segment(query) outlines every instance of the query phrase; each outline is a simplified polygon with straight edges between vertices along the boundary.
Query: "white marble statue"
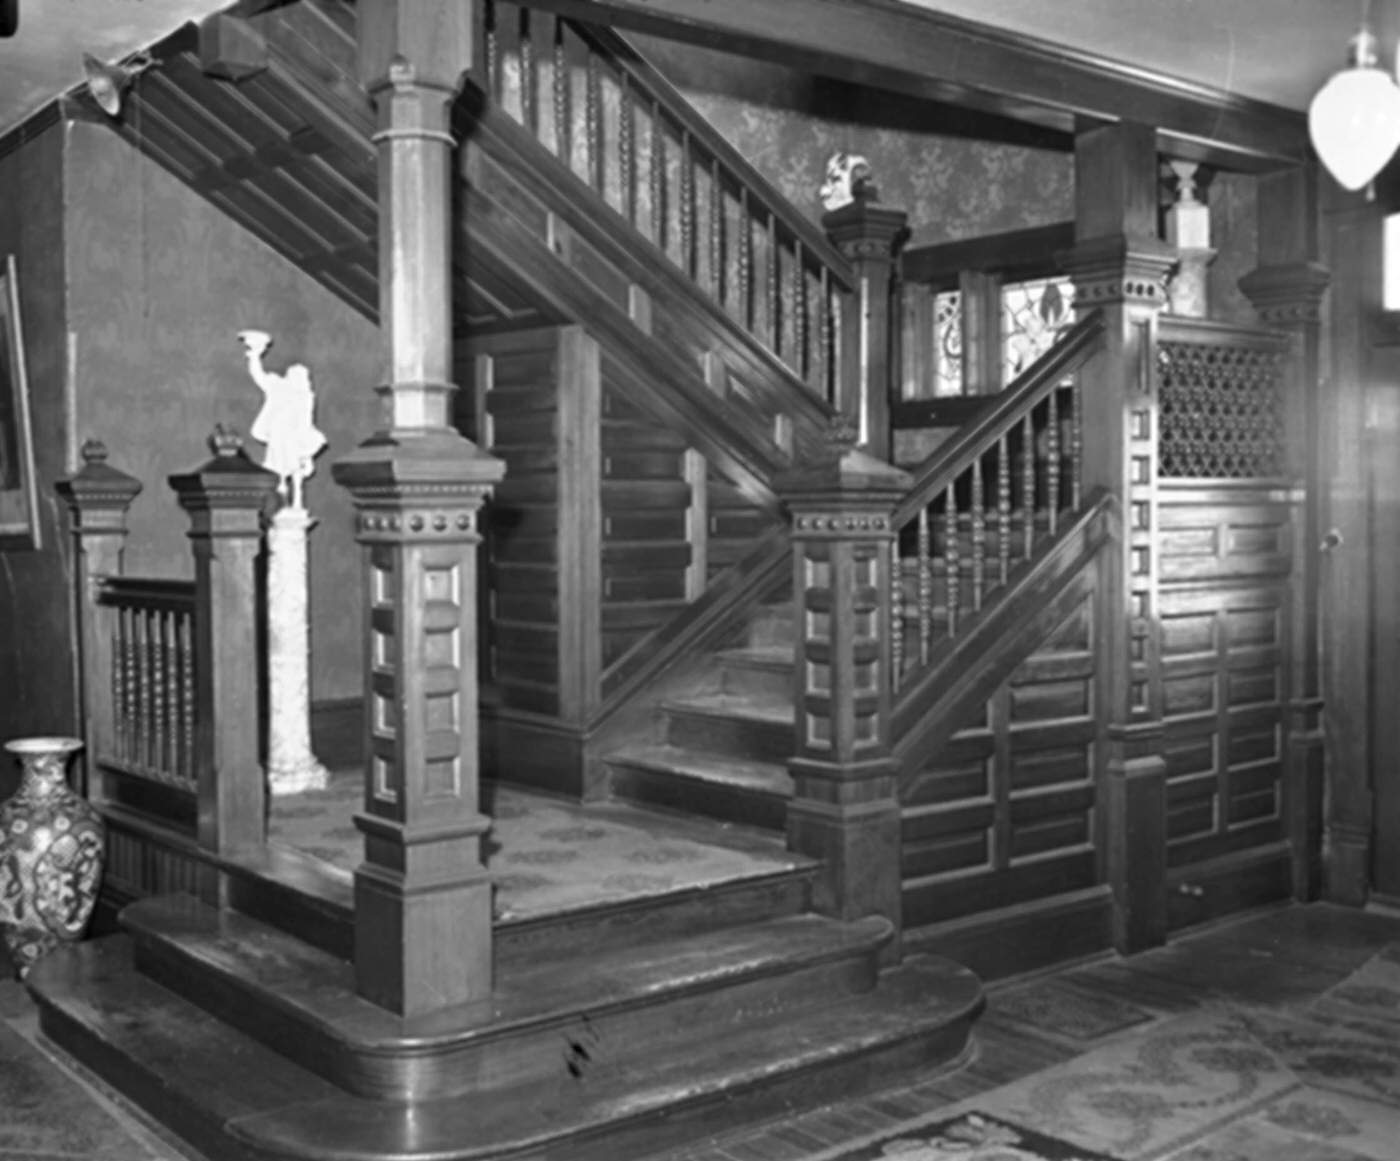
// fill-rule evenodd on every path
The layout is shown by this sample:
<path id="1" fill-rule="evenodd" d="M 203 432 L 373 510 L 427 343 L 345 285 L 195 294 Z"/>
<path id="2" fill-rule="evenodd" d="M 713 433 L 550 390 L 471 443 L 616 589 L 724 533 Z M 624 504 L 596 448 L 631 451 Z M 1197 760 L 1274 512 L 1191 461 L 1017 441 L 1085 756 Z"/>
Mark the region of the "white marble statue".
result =
<path id="1" fill-rule="evenodd" d="M 245 346 L 248 371 L 265 396 L 263 406 L 254 420 L 250 432 L 253 438 L 266 445 L 262 465 L 279 476 L 279 492 L 285 503 L 294 508 L 302 508 L 302 485 L 313 470 L 314 457 L 327 443 L 325 436 L 315 425 L 315 398 L 308 369 L 303 364 L 293 364 L 281 375 L 267 371 L 262 358 L 273 341 L 265 331 L 243 330 L 237 334 Z"/>
<path id="2" fill-rule="evenodd" d="M 283 505 L 272 517 L 268 529 L 267 604 L 268 632 L 268 780 L 271 793 L 278 796 L 326 788 L 330 775 L 313 753 L 310 736 L 308 537 L 314 522 L 302 500 L 302 485 L 313 469 L 313 459 L 327 442 L 314 423 L 315 402 L 308 368 L 297 363 L 280 376 L 266 370 L 261 359 L 272 343 L 268 333 L 249 330 L 238 333 L 245 347 L 249 372 L 264 394 L 264 403 L 252 426 L 251 435 L 266 445 L 263 465 L 278 475 Z"/>
<path id="3" fill-rule="evenodd" d="M 832 155 L 827 164 L 824 183 L 817 194 L 825 210 L 830 212 L 845 206 L 859 197 L 872 178 L 873 172 L 867 158 L 858 155 L 839 152 Z"/>

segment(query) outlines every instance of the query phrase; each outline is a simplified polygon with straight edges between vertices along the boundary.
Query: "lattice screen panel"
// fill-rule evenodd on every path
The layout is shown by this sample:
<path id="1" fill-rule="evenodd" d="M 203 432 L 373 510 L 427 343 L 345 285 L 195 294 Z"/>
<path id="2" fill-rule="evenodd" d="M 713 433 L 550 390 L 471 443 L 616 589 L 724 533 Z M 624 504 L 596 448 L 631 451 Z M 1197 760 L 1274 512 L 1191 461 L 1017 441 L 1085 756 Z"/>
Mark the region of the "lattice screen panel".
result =
<path id="1" fill-rule="evenodd" d="M 1162 340 L 1158 345 L 1158 364 L 1161 438 L 1159 476 L 1172 478 L 1233 479 L 1271 478 L 1286 474 L 1288 466 L 1282 395 L 1285 350 L 1279 346 L 1248 346 Z"/>

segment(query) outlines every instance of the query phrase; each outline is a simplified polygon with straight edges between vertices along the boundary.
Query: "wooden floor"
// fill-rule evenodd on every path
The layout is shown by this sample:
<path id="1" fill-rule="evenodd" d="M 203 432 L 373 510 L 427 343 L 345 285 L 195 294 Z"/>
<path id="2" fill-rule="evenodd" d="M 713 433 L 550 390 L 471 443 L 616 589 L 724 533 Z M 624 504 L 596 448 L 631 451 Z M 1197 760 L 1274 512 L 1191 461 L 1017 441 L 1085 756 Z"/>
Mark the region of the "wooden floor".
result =
<path id="1" fill-rule="evenodd" d="M 1178 939 L 1172 946 L 1128 959 L 1108 958 L 1027 979 L 1002 982 L 990 990 L 988 1011 L 978 1025 L 976 1057 L 959 1070 L 786 1121 L 740 1131 L 720 1125 L 711 1141 L 656 1157 L 653 1161 L 799 1161 L 1050 1067 L 1098 1046 L 1096 1041 L 1047 1030 L 1018 1016 L 1025 995 L 1058 989 L 1093 997 L 1100 1010 L 1120 1001 L 1123 1010 L 1142 1010 L 1148 1018 L 1175 1015 L 1221 1001 L 1281 1007 L 1310 999 L 1341 980 L 1386 944 L 1400 941 L 1400 911 L 1361 911 L 1318 904 L 1262 912 Z M 0 1092 L 7 1112 L 0 1119 L 0 1156 L 66 1157 L 71 1161 L 170 1161 L 195 1155 L 153 1135 L 143 1117 L 64 1060 L 22 1059 L 23 1048 L 13 1038 L 0 1048 Z M 8 1028 L 32 1043 L 38 1038 L 31 1006 L 18 984 L 0 984 L 0 1033 Z"/>
<path id="2" fill-rule="evenodd" d="M 1272 909 L 1179 937 L 1170 946 L 1129 958 L 1111 957 L 1041 975 L 1034 982 L 1054 981 L 1077 993 L 1120 1000 L 1153 1016 L 1176 1015 L 1223 1001 L 1265 1007 L 1282 1007 L 1310 999 L 1342 980 L 1385 945 L 1400 941 L 1400 910 L 1359 910 L 1315 904 Z M 976 1056 L 964 1069 L 778 1123 L 735 1133 L 720 1133 L 703 1146 L 669 1152 L 654 1161 L 802 1161 L 816 1152 L 859 1139 L 1022 1078 L 1097 1047 L 1096 1042 L 1050 1032 L 1013 1014 L 1017 999 L 1033 982 L 1025 978 L 1002 982 L 989 989 L 988 1009 L 976 1028 Z"/>

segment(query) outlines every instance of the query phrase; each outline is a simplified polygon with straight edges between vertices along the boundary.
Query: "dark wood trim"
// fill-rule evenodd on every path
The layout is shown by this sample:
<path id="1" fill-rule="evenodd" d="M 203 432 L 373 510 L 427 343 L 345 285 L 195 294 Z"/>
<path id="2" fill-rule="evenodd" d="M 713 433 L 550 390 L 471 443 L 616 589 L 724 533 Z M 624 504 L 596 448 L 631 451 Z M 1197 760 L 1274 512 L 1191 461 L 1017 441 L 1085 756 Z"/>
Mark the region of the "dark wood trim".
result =
<path id="1" fill-rule="evenodd" d="M 1166 876 L 1166 906 L 1168 928 L 1173 931 L 1200 925 L 1243 910 L 1289 899 L 1292 894 L 1292 850 L 1286 841 L 1244 851 L 1201 864 L 1169 870 Z"/>
<path id="2" fill-rule="evenodd" d="M 1308 154 L 1305 118 L 1301 113 L 984 24 L 890 0 L 786 0 L 780 5 L 738 0 L 534 0 L 533 6 L 561 14 L 761 58 L 866 85 L 1006 116 L 1070 135 L 1091 125 L 1119 123 L 1129 111 L 1135 120 L 1156 126 L 1160 152 L 1243 170 L 1270 170 L 1304 161 Z"/>
<path id="3" fill-rule="evenodd" d="M 1058 256 L 1073 247 L 1075 240 L 1074 221 L 1062 222 L 951 242 L 910 248 L 903 252 L 901 268 L 904 282 L 926 284 L 937 291 L 956 288 L 962 271 L 977 271 L 998 274 L 1005 283 L 1050 275 L 1059 272 Z"/>
<path id="4" fill-rule="evenodd" d="M 940 427 L 959 428 L 977 419 L 981 413 L 994 405 L 994 397 L 950 396 L 937 398 L 901 400 L 891 405 L 891 425 L 894 430 Z"/>

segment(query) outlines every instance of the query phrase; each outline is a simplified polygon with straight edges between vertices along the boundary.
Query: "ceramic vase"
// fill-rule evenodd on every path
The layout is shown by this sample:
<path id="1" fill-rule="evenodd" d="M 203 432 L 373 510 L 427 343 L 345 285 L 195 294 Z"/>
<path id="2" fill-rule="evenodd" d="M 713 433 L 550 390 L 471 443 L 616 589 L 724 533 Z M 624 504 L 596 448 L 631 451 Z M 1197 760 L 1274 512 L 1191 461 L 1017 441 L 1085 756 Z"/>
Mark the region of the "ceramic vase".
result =
<path id="1" fill-rule="evenodd" d="M 12 740 L 3 747 L 19 759 L 23 771 L 21 784 L 15 795 L 0 805 L 0 921 L 11 958 L 22 979 L 36 960 L 62 942 L 80 939 L 92 912 L 100 886 L 105 850 L 105 826 L 96 808 L 69 787 L 66 777 L 67 761 L 83 744 L 75 738 L 33 737 Z"/>

